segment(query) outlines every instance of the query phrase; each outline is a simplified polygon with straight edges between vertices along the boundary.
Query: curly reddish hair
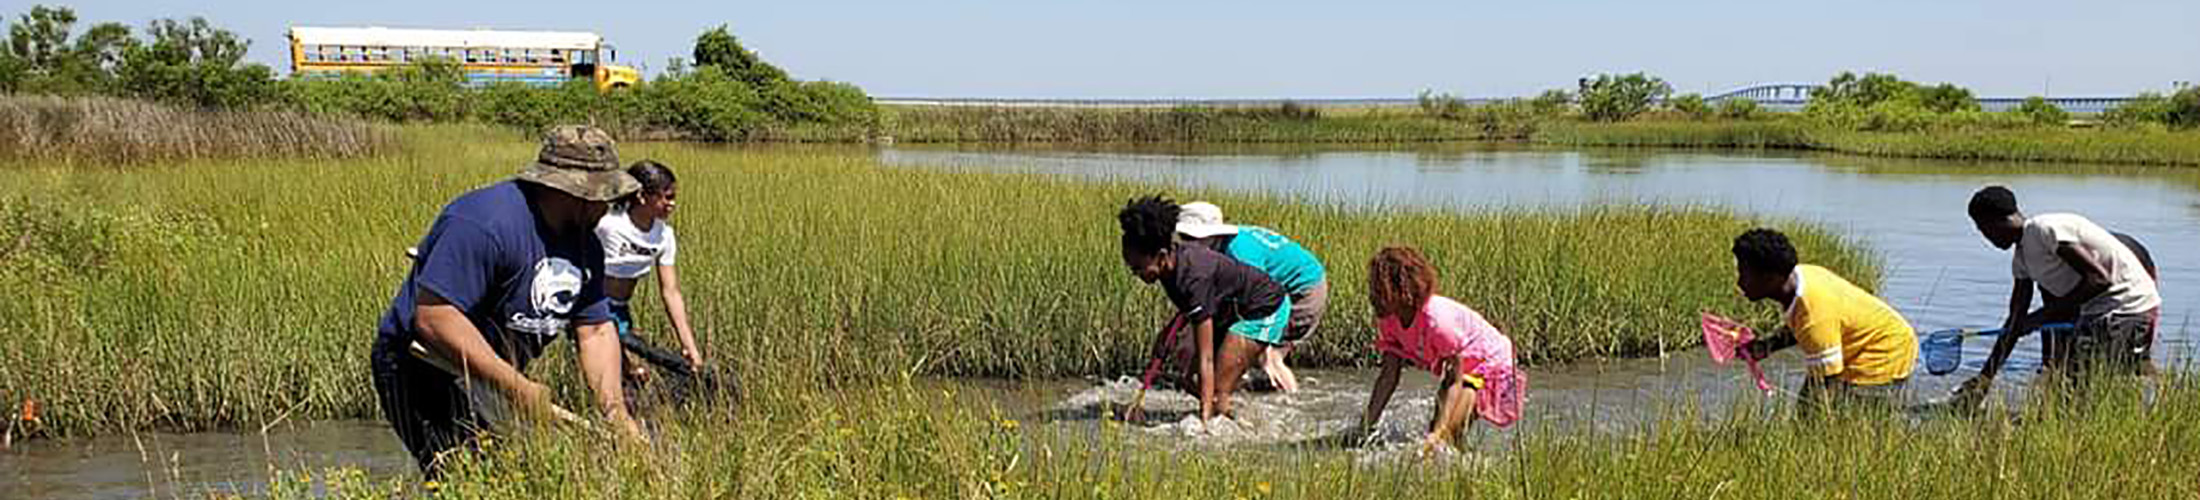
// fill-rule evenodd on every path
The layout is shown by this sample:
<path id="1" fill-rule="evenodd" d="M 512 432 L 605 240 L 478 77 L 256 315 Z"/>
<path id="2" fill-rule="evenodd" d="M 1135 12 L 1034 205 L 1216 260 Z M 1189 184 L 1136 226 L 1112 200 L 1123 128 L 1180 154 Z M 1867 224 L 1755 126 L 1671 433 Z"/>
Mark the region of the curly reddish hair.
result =
<path id="1" fill-rule="evenodd" d="M 1400 310 L 1418 310 L 1435 294 L 1438 280 L 1435 270 L 1420 251 L 1410 246 L 1394 246 L 1381 249 L 1370 261 L 1368 270 L 1369 300 L 1378 317 Z M 1395 318 L 1409 327 L 1413 321 L 1412 317 Z"/>

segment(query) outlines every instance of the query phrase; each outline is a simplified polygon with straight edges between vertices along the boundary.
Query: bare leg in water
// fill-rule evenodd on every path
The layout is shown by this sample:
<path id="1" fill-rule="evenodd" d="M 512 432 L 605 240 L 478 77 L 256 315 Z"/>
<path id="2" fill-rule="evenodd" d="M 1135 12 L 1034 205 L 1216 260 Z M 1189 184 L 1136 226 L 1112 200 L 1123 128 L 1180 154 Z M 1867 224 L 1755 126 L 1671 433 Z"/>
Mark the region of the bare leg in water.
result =
<path id="1" fill-rule="evenodd" d="M 1237 335 L 1221 334 L 1222 341 L 1216 357 L 1215 376 L 1216 386 L 1214 391 L 1216 416 L 1231 416 L 1233 410 L 1231 404 L 1232 396 L 1240 384 L 1245 373 L 1250 370 L 1256 360 L 1265 350 L 1265 346 L 1253 340 Z"/>
<path id="2" fill-rule="evenodd" d="M 1434 452 L 1439 446 L 1458 450 L 1458 439 L 1469 422 L 1477 395 L 1461 371 L 1459 362 L 1447 362 L 1446 375 L 1437 390 L 1437 402 L 1431 419 L 1429 435 L 1424 440 L 1423 453 Z"/>
<path id="3" fill-rule="evenodd" d="M 1296 393 L 1299 387 L 1295 374 L 1285 363 L 1285 359 L 1294 348 L 1294 345 L 1288 343 L 1283 345 L 1265 348 L 1263 352 L 1262 367 L 1276 387 L 1284 393 Z"/>

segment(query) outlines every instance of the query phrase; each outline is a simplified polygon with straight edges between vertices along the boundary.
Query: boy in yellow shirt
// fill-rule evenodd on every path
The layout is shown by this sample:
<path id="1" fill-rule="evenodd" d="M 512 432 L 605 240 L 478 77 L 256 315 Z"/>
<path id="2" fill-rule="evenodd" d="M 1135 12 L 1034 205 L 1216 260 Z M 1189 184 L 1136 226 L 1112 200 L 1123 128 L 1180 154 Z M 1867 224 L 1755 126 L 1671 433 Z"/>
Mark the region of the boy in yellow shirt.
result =
<path id="1" fill-rule="evenodd" d="M 1916 365 L 1918 340 L 1913 329 L 1903 317 L 1882 300 L 1823 267 L 1798 263 L 1796 253 L 1786 236 L 1774 230 L 1761 228 L 1748 231 L 1735 238 L 1732 250 L 1738 270 L 1737 284 L 1746 298 L 1755 301 L 1774 299 L 1784 307 L 1784 326 L 1779 332 L 1741 347 L 1745 355 L 1759 357 L 1792 346 L 1801 346 L 1808 375 L 1800 391 L 1809 408 L 1831 403 L 1861 402 L 1892 409 L 1900 403 L 1901 389 Z"/>

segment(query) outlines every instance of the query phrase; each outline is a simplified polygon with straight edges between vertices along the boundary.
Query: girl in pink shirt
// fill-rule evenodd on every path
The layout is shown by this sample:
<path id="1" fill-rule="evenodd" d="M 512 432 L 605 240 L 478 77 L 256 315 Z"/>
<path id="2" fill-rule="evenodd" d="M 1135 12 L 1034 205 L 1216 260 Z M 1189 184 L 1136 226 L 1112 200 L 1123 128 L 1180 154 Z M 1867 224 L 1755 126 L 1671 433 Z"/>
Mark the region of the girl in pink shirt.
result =
<path id="1" fill-rule="evenodd" d="M 1437 405 L 1424 444 L 1427 449 L 1452 446 L 1472 415 L 1503 428 L 1518 418 L 1525 389 L 1525 376 L 1516 371 L 1512 342 L 1478 313 L 1451 298 L 1435 295 L 1437 275 L 1420 252 L 1411 247 L 1391 247 L 1382 250 L 1369 262 L 1369 297 L 1377 318 L 1378 336 L 1374 346 L 1382 355 L 1382 370 L 1376 381 L 1360 426 L 1371 430 L 1381 416 L 1396 387 L 1400 370 L 1408 362 L 1443 379 L 1437 390 Z"/>

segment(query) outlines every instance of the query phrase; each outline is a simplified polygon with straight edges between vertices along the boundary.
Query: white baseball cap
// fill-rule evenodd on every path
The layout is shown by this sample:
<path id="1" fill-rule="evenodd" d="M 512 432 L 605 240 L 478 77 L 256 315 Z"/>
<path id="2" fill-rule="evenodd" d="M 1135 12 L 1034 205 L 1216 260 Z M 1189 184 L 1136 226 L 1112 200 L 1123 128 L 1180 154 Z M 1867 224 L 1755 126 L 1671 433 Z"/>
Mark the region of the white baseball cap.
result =
<path id="1" fill-rule="evenodd" d="M 1177 232 L 1193 238 L 1205 238 L 1225 234 L 1235 234 L 1239 232 L 1239 227 L 1223 223 L 1223 215 L 1219 206 L 1203 201 L 1182 204 L 1176 228 Z"/>

